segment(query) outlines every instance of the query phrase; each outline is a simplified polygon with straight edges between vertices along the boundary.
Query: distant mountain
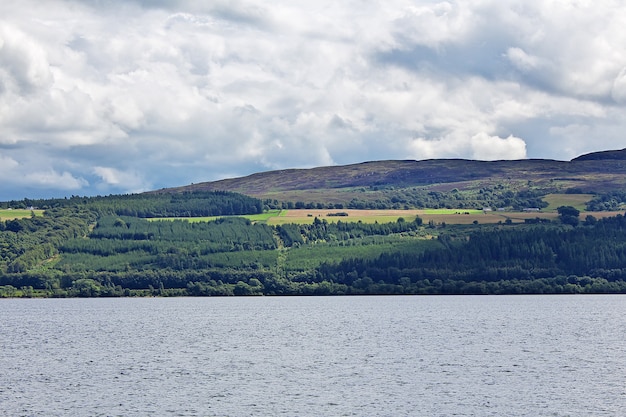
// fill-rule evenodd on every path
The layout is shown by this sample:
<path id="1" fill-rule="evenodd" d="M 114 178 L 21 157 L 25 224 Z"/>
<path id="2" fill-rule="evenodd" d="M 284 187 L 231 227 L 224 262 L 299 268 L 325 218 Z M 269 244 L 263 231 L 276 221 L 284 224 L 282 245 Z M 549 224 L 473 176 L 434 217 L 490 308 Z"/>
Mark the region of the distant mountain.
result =
<path id="1" fill-rule="evenodd" d="M 195 184 L 156 191 L 170 193 L 222 190 L 236 192 L 264 199 L 276 199 L 284 201 L 324 202 L 346 202 L 356 198 L 370 201 L 389 197 L 389 190 L 414 189 L 447 192 L 454 190 L 477 193 L 491 187 L 507 188 L 517 191 L 532 190 L 540 194 L 555 193 L 600 193 L 626 189 L 626 149 L 614 151 L 598 152 L 580 156 L 570 161 L 540 159 L 485 161 L 457 159 L 405 160 L 374 161 L 349 165 L 321 167 L 306 169 L 288 169 L 257 173 L 249 176 Z"/>

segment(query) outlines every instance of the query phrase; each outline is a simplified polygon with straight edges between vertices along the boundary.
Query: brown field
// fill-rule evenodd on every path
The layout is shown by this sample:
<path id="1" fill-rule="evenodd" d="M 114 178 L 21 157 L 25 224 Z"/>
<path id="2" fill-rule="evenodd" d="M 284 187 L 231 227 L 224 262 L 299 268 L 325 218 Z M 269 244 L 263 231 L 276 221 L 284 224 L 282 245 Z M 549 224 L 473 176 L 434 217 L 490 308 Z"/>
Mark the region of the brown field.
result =
<path id="1" fill-rule="evenodd" d="M 609 217 L 613 217 L 619 215 L 625 215 L 626 213 L 623 211 L 606 211 L 604 212 L 581 212 L 580 216 L 578 217 L 582 220 L 584 220 L 587 215 L 590 215 L 598 219 Z"/>
<path id="2" fill-rule="evenodd" d="M 408 221 L 414 220 L 416 216 L 420 216 L 426 224 L 432 220 L 436 224 L 472 224 L 475 220 L 480 224 L 493 224 L 504 223 L 508 218 L 514 223 L 522 223 L 527 219 L 541 218 L 553 220 L 557 218 L 558 214 L 552 211 L 540 212 L 500 212 L 496 211 L 488 212 L 471 212 L 467 215 L 462 209 L 456 212 L 443 211 L 439 213 L 435 210 L 355 210 L 349 209 L 341 210 L 315 209 L 309 210 L 304 209 L 300 210 L 282 210 L 279 216 L 272 217 L 267 220 L 268 224 L 303 223 L 312 223 L 316 216 L 329 222 L 335 222 L 339 220 L 346 222 L 355 222 L 360 220 L 365 223 L 375 223 L 394 222 L 401 217 Z M 623 212 L 581 212 L 580 217 L 582 221 L 589 213 L 597 218 L 610 217 Z M 347 213 L 349 216 L 328 216 L 329 213 L 339 213 L 337 212 Z"/>
<path id="3" fill-rule="evenodd" d="M 268 224 L 301 223 L 312 223 L 314 218 L 318 217 L 334 223 L 339 220 L 346 222 L 352 222 L 361 221 L 365 223 L 375 223 L 394 222 L 401 217 L 408 221 L 414 220 L 416 216 L 421 217 L 425 223 L 432 221 L 438 224 L 442 223 L 453 224 L 472 224 L 475 220 L 481 223 L 493 223 L 504 222 L 509 216 L 513 222 L 522 222 L 527 218 L 543 217 L 548 218 L 556 218 L 556 213 L 495 213 L 497 212 L 463 214 L 464 210 L 459 210 L 458 213 L 437 212 L 433 213 L 433 210 L 357 210 L 353 209 L 337 210 L 308 210 L 284 210 L 279 217 L 273 217 L 268 220 Z M 337 212 L 347 213 L 349 216 L 328 216 L 329 213 L 339 213 Z"/>

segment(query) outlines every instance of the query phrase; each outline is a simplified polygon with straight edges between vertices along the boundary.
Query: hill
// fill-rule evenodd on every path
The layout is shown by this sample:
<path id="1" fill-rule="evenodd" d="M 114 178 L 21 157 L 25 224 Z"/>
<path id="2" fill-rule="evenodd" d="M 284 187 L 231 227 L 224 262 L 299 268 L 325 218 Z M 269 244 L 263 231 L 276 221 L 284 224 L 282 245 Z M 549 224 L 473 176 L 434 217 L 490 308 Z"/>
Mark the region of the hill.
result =
<path id="1" fill-rule="evenodd" d="M 7 215 L 0 220 L 0 297 L 278 295 L 386 294 L 626 293 L 626 217 L 622 214 L 626 203 L 626 160 L 622 151 L 586 155 L 568 162 L 548 160 L 496 161 L 445 160 L 368 162 L 354 165 L 261 173 L 246 177 L 140 194 L 0 203 Z M 307 208 L 307 210 L 273 210 L 282 221 L 268 222 L 268 208 Z M 364 208 L 376 209 L 377 220 L 362 219 Z M 451 210 L 408 210 L 423 207 Z M 297 211 L 301 221 L 289 214 Z"/>
<path id="2" fill-rule="evenodd" d="M 612 150 L 596 152 L 588 154 L 582 155 L 574 159 L 573 161 L 580 161 L 603 160 L 626 160 L 626 148 L 621 150 Z"/>
<path id="3" fill-rule="evenodd" d="M 500 192 L 501 196 L 507 194 L 531 193 L 534 197 L 554 193 L 582 193 L 599 194 L 626 190 L 626 150 L 591 153 L 568 161 L 536 159 L 505 161 L 485 161 L 454 159 L 387 161 L 375 161 L 349 165 L 321 167 L 308 169 L 289 169 L 265 172 L 242 177 L 159 190 L 158 193 L 172 193 L 221 190 L 236 192 L 262 199 L 301 202 L 306 204 L 325 203 L 348 205 L 356 200 L 366 204 L 376 202 L 390 203 L 406 201 L 417 207 L 426 206 L 414 203 L 433 193 L 447 193 L 454 192 L 467 202 L 466 207 L 477 207 L 489 201 L 479 198 L 479 194 Z M 419 198 L 409 198 L 419 194 Z M 494 205 L 504 205 L 496 201 Z"/>

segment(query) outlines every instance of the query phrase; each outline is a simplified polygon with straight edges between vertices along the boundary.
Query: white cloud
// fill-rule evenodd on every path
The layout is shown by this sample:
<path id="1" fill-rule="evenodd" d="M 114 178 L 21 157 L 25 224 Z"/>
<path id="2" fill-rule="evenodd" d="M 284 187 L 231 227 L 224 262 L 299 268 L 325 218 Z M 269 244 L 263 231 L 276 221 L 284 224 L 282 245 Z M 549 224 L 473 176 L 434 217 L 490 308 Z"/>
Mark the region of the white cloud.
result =
<path id="1" fill-rule="evenodd" d="M 94 167 L 94 173 L 100 177 L 105 183 L 112 185 L 117 185 L 122 181 L 121 177 L 123 176 L 121 172 L 113 168 L 101 167 Z"/>
<path id="2" fill-rule="evenodd" d="M 468 4 L 461 2 L 453 2 L 442 1 L 440 2 L 425 2 L 407 5 L 403 8 L 401 16 L 394 21 L 393 31 L 396 37 L 404 41 L 397 47 L 402 47 L 406 41 L 436 49 L 444 48 L 446 44 L 457 41 L 467 36 L 476 27 L 476 18 Z"/>
<path id="3" fill-rule="evenodd" d="M 0 61 L 2 65 L 0 69 L 0 88 L 6 93 L 26 96 L 37 93 L 38 90 L 44 89 L 50 85 L 52 77 L 44 48 L 35 40 L 19 29 L 4 21 L 0 21 Z"/>
<path id="4" fill-rule="evenodd" d="M 491 136 L 483 132 L 471 137 L 472 158 L 480 160 L 495 160 L 518 159 L 522 159 L 526 158 L 526 143 L 521 139 L 511 135 L 506 138 L 501 138 L 497 136 Z"/>
<path id="5" fill-rule="evenodd" d="M 415 159 L 461 158 L 481 160 L 508 160 L 523 159 L 527 157 L 526 150 L 526 143 L 521 139 L 511 135 L 506 138 L 490 135 L 484 132 L 478 133 L 470 137 L 466 137 L 464 133 L 454 132 L 436 140 L 421 138 L 416 138 L 412 140 L 409 146 L 409 151 Z"/>

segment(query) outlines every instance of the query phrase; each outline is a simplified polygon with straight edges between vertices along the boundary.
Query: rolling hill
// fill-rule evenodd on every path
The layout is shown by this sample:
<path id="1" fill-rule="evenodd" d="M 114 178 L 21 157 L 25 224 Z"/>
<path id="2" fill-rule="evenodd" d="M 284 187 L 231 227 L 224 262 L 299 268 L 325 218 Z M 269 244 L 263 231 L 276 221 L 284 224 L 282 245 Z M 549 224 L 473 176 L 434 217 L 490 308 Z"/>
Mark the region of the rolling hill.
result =
<path id="1" fill-rule="evenodd" d="M 277 295 L 406 294 L 626 293 L 626 184 L 626 150 L 584 155 L 571 161 L 537 160 L 503 161 L 438 160 L 418 161 L 379 161 L 353 165 L 277 171 L 149 193 L 5 203 L 6 212 L 30 206 L 46 209 L 42 216 L 34 211 L 0 221 L 0 297 L 35 297 Z M 270 208 L 286 219 L 280 222 L 254 221 L 241 215 L 258 215 Z M 366 215 L 388 209 L 394 217 L 360 220 L 364 208 L 375 209 Z M 445 208 L 450 210 L 406 210 L 413 208 Z M 190 217 L 216 217 L 193 222 Z M 293 210 L 303 221 L 287 215 Z"/>
<path id="2" fill-rule="evenodd" d="M 452 191 L 469 194 L 476 194 L 494 187 L 518 193 L 531 191 L 538 195 L 553 193 L 588 193 L 595 194 L 626 190 L 626 149 L 585 154 L 570 161 L 538 159 L 495 161 L 484 161 L 457 159 L 403 160 L 374 161 L 342 166 L 332 166 L 307 169 L 289 169 L 257 173 L 249 176 L 195 184 L 156 191 L 169 193 L 222 190 L 236 192 L 263 199 L 276 199 L 284 201 L 347 203 L 356 199 L 364 201 L 386 201 L 403 190 L 447 193 Z"/>

